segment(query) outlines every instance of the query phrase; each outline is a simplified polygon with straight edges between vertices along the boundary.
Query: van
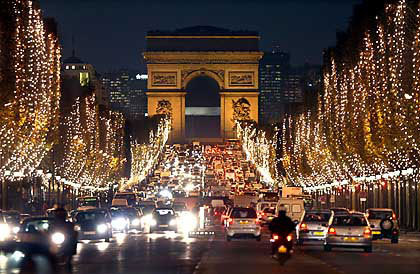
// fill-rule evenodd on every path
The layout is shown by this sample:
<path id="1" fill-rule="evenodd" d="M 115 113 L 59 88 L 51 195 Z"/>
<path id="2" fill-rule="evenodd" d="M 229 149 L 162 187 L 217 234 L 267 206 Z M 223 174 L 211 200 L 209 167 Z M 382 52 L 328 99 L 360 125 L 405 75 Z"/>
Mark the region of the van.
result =
<path id="1" fill-rule="evenodd" d="M 113 199 L 112 202 L 112 206 L 115 207 L 128 207 L 128 201 L 125 199 Z"/>
<path id="2" fill-rule="evenodd" d="M 290 198 L 280 198 L 278 202 L 277 201 L 276 212 L 276 216 L 278 216 L 278 214 L 280 206 L 284 206 L 286 209 L 286 215 L 291 218 L 293 222 L 299 222 L 299 221 L 304 213 L 304 202 L 302 199 Z"/>

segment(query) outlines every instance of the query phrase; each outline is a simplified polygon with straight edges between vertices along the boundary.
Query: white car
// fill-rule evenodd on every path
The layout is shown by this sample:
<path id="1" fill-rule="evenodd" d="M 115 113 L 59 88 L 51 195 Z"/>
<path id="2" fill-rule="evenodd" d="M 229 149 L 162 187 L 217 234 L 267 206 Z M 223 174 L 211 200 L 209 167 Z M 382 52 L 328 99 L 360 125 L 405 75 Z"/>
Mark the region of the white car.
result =
<path id="1" fill-rule="evenodd" d="M 226 221 L 226 237 L 227 241 L 231 241 L 232 238 L 241 237 L 248 237 L 254 238 L 258 241 L 262 240 L 261 239 L 261 226 L 257 216 L 256 212 L 253 208 L 249 208 L 235 207 L 230 212 L 229 217 Z"/>

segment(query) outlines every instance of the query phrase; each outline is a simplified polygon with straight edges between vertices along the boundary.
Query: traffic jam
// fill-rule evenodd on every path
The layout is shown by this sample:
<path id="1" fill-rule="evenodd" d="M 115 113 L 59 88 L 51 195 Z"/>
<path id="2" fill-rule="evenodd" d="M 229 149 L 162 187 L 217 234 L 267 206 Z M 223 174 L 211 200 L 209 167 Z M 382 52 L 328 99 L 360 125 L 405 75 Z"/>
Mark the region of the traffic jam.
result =
<path id="1" fill-rule="evenodd" d="M 44 216 L 31 216 L 14 211 L 1 211 L 0 238 L 4 250 L 0 255 L 0 267 L 9 269 L 20 268 L 30 264 L 33 257 L 27 255 L 36 253 L 45 256 L 53 267 L 71 267 L 73 257 L 83 245 L 98 241 L 109 242 L 134 235 L 180 235 L 187 238 L 208 237 L 220 237 L 228 242 L 253 240 L 258 242 L 264 240 L 271 248 L 273 258 L 285 262 L 292 254 L 295 245 L 301 246 L 311 242 L 318 242 L 327 253 L 337 248 L 356 248 L 368 253 L 372 251 L 373 240 L 386 239 L 393 244 L 398 244 L 400 231 L 395 212 L 385 208 L 373 208 L 363 212 L 354 212 L 344 208 L 317 209 L 312 207 L 311 197 L 302 193 L 302 189 L 298 187 L 273 188 L 261 179 L 254 164 L 247 160 L 238 141 L 232 140 L 220 145 L 167 145 L 156 168 L 145 180 L 132 189 L 115 193 L 110 205 L 103 204 L 97 196 L 79 197 L 77 201 L 78 207 L 70 212 L 59 208 L 48 209 Z"/>

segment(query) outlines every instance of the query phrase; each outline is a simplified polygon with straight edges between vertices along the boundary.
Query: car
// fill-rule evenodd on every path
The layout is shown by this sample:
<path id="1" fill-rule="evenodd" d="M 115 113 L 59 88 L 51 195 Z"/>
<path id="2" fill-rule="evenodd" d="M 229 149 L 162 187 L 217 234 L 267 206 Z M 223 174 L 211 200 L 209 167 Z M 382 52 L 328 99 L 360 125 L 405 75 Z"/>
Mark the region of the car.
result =
<path id="1" fill-rule="evenodd" d="M 124 233 L 128 232 L 130 221 L 126 214 L 124 212 L 120 207 L 111 207 L 110 209 L 111 219 L 111 223 L 112 229 L 113 231 L 124 232 Z"/>
<path id="2" fill-rule="evenodd" d="M 349 214 L 350 212 L 350 210 L 346 208 L 336 207 L 332 208 L 329 209 L 335 214 Z"/>
<path id="3" fill-rule="evenodd" d="M 149 232 L 152 233 L 155 231 L 177 231 L 177 218 L 174 210 L 170 207 L 160 207 L 155 209 L 151 215 L 149 220 L 147 220 L 147 221 L 149 228 Z"/>
<path id="4" fill-rule="evenodd" d="M 183 213 L 188 211 L 186 204 L 183 202 L 174 202 L 172 206 L 172 207 L 177 215 L 181 215 Z"/>
<path id="5" fill-rule="evenodd" d="M 262 225 L 263 224 L 269 224 L 272 220 L 272 219 L 276 217 L 275 212 L 275 207 L 266 207 L 257 215 L 259 215 L 259 219 Z"/>
<path id="6" fill-rule="evenodd" d="M 366 252 L 372 252 L 372 231 L 368 221 L 366 217 L 363 213 L 355 212 L 347 214 L 332 214 L 329 221 L 327 233 L 324 242 L 324 251 L 331 251 L 333 247 L 348 248 L 362 248 Z"/>
<path id="7" fill-rule="evenodd" d="M 111 216 L 108 210 L 102 209 L 88 209 L 90 210 L 79 211 L 73 218 L 75 226 L 75 230 L 79 232 L 78 235 L 78 240 L 98 240 L 103 239 L 108 243 L 112 237 L 112 231 Z"/>
<path id="8" fill-rule="evenodd" d="M 230 242 L 232 238 L 237 237 L 250 237 L 254 238 L 258 241 L 262 240 L 261 239 L 261 226 L 259 220 L 258 220 L 256 211 L 252 208 L 234 207 L 230 212 L 229 218 L 226 221 L 227 225 L 226 226 L 226 240 Z"/>
<path id="9" fill-rule="evenodd" d="M 391 239 L 391 243 L 398 243 L 399 237 L 399 226 L 398 221 L 396 215 L 392 209 L 384 208 L 371 208 L 366 211 L 366 215 L 372 227 L 373 240 L 386 238 Z"/>
<path id="10" fill-rule="evenodd" d="M 119 209 L 121 211 L 123 215 L 125 215 L 129 222 L 128 228 L 131 229 L 142 230 L 143 228 L 142 222 L 141 222 L 143 215 L 143 213 L 139 209 L 132 207 L 123 207 Z"/>
<path id="11" fill-rule="evenodd" d="M 11 233 L 14 235 L 15 235 L 19 232 L 20 228 L 20 224 L 21 220 L 22 220 L 21 215 L 18 211 L 10 210 L 12 211 L 3 211 L 0 213 L 3 217 L 9 228 Z"/>
<path id="12" fill-rule="evenodd" d="M 298 225 L 296 230 L 297 242 L 298 245 L 302 245 L 306 241 L 323 241 L 326 235 L 328 223 L 333 211 L 327 210 L 307 210 L 302 217 Z"/>

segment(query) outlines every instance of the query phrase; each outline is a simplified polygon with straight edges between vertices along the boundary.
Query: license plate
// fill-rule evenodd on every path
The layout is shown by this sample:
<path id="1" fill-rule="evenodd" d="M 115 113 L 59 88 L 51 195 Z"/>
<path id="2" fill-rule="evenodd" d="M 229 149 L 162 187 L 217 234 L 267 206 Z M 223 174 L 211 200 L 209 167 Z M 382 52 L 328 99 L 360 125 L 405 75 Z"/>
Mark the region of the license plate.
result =
<path id="1" fill-rule="evenodd" d="M 287 248 L 286 247 L 282 245 L 282 247 L 281 245 L 278 249 L 278 252 L 283 254 L 286 253 L 287 253 Z"/>
<path id="2" fill-rule="evenodd" d="M 159 225 L 159 227 L 168 227 L 170 225 Z"/>
<path id="3" fill-rule="evenodd" d="M 379 231 L 373 231 L 372 234 L 376 235 L 380 235 L 382 233 Z"/>
<path id="4" fill-rule="evenodd" d="M 324 232 L 314 232 L 314 235 L 319 236 L 323 236 L 324 234 Z"/>
<path id="5" fill-rule="evenodd" d="M 248 221 L 240 221 L 240 224 L 248 224 Z"/>
<path id="6" fill-rule="evenodd" d="M 92 232 L 84 232 L 85 235 L 94 235 L 97 233 L 94 231 L 90 231 Z"/>
<path id="7" fill-rule="evenodd" d="M 344 241 L 349 242 L 356 242 L 359 240 L 357 238 L 353 237 L 344 237 Z"/>

